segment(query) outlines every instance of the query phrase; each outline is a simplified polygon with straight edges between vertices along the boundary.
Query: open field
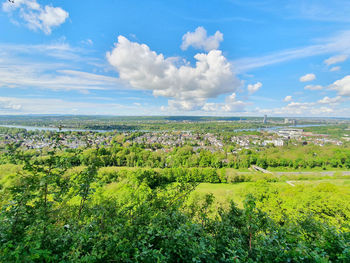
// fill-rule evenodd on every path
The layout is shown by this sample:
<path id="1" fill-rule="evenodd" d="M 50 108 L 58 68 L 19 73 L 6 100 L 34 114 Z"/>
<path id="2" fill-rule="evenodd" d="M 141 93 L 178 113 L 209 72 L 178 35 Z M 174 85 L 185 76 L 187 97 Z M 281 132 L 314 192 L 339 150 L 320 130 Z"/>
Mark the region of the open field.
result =
<path id="1" fill-rule="evenodd" d="M 247 193 L 252 192 L 257 183 L 253 182 L 244 182 L 240 183 L 228 184 L 223 183 L 219 184 L 203 183 L 199 184 L 196 189 L 192 194 L 192 198 L 195 196 L 199 197 L 203 197 L 207 194 L 213 194 L 215 198 L 216 205 L 225 205 L 232 201 L 238 204 L 239 207 L 243 207 L 243 201 Z M 321 184 L 330 184 L 336 186 L 336 190 L 338 190 L 344 193 L 348 194 L 350 199 L 350 179 L 325 179 L 323 180 L 303 180 L 291 181 L 296 186 L 294 187 L 290 185 L 285 182 L 273 182 L 267 183 L 270 188 L 278 188 L 281 193 L 286 192 L 293 189 L 293 188 L 303 186 L 305 191 L 311 190 L 313 188 Z"/>

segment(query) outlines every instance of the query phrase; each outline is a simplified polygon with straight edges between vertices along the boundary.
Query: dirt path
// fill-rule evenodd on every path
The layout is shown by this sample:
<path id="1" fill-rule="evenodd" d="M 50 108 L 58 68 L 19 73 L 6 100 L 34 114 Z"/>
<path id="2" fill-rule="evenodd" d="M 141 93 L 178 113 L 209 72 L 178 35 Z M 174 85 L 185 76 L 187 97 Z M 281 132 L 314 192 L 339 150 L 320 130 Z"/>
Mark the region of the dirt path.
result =
<path id="1" fill-rule="evenodd" d="M 285 182 L 293 187 L 294 187 L 296 186 L 292 183 L 295 181 L 287 181 Z"/>

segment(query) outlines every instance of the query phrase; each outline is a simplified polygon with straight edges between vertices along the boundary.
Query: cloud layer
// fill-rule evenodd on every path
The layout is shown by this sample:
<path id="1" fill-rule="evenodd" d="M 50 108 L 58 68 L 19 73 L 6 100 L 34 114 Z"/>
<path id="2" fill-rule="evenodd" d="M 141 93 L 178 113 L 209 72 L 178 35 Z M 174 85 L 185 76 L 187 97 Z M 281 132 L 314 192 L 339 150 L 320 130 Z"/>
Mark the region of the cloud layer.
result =
<path id="1" fill-rule="evenodd" d="M 4 97 L 0 97 L 0 114 L 69 114 L 88 114 L 97 115 L 95 114 L 103 115 L 110 114 L 114 115 L 118 114 L 122 114 L 126 115 L 131 112 L 139 112 L 141 107 L 129 105 L 131 106 L 122 105 L 115 103 L 96 103 L 82 102 L 78 100 L 73 101 L 67 100 L 47 98 L 26 98 Z M 150 114 L 146 109 L 145 114 Z"/>
<path id="2" fill-rule="evenodd" d="M 59 44 L 55 44 L 39 45 L 18 45 L 12 44 L 6 45 L 0 44 L 0 88 L 15 88 L 26 89 L 33 88 L 48 89 L 56 91 L 61 90 L 75 90 L 86 93 L 90 90 L 100 90 L 122 88 L 121 82 L 117 78 L 95 73 L 91 73 L 80 70 L 79 65 L 84 64 L 98 62 L 94 59 L 87 56 L 86 52 L 80 50 L 63 43 Z"/>
<path id="3" fill-rule="evenodd" d="M 47 34 L 51 34 L 53 28 L 59 26 L 65 22 L 69 15 L 68 12 L 59 7 L 55 7 L 48 5 L 42 6 L 35 0 L 16 0 L 13 2 L 7 1 L 3 3 L 2 10 L 12 15 L 17 12 L 21 19 L 23 19 L 28 27 L 33 30 L 40 30 Z"/>
<path id="4" fill-rule="evenodd" d="M 250 57 L 238 59 L 233 62 L 236 67 L 238 72 L 244 72 L 248 70 L 254 69 L 276 64 L 293 60 L 315 56 L 325 54 L 336 53 L 334 52 L 340 53 L 349 54 L 350 46 L 350 30 L 346 30 L 348 31 L 343 31 L 331 37 L 325 38 L 320 40 L 315 44 L 298 48 L 283 50 L 257 57 Z"/>
<path id="5" fill-rule="evenodd" d="M 109 62 L 119 73 L 120 79 L 128 84 L 135 89 L 140 90 L 151 90 L 154 96 L 160 96 L 170 98 L 169 103 L 169 107 L 187 110 L 194 110 L 203 107 L 209 98 L 215 98 L 220 95 L 235 92 L 241 83 L 236 77 L 231 69 L 231 65 L 219 50 L 212 50 L 207 53 L 199 53 L 194 56 L 196 62 L 194 68 L 186 62 L 178 67 L 176 58 L 165 58 L 162 54 L 158 54 L 150 49 L 147 45 L 129 41 L 125 36 L 119 36 L 114 48 L 111 52 L 107 52 L 107 58 Z"/>

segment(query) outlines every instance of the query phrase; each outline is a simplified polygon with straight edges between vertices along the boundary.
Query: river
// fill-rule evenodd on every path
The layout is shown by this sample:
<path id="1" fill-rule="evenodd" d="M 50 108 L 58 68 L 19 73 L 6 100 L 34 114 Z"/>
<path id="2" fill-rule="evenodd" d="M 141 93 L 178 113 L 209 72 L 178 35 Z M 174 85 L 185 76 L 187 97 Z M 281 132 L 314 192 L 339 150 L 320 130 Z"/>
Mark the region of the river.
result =
<path id="1" fill-rule="evenodd" d="M 83 129 L 65 128 L 61 128 L 63 129 L 59 130 L 59 128 L 51 127 L 40 127 L 32 126 L 14 125 L 0 125 L 0 127 L 15 128 L 26 129 L 24 130 L 31 131 L 54 131 L 56 132 L 61 131 L 64 132 L 69 131 L 84 132 L 88 131 L 97 132 L 103 132 L 114 131 L 112 130 L 101 130 Z"/>

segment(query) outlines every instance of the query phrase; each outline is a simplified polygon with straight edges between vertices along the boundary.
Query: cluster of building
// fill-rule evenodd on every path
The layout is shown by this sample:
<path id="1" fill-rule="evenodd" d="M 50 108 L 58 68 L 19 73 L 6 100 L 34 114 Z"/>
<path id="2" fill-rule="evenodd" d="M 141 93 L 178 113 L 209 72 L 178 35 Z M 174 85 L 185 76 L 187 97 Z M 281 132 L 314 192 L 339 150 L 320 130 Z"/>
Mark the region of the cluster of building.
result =
<path id="1" fill-rule="evenodd" d="M 329 135 L 321 134 L 315 134 L 311 132 L 306 132 L 305 133 L 303 129 L 291 128 L 287 128 L 289 129 L 282 129 L 277 131 L 278 136 L 285 139 L 294 139 L 298 141 L 302 141 L 304 145 L 305 144 L 309 144 L 309 143 L 322 146 L 326 144 L 342 145 L 344 143 L 340 140 L 332 139 Z M 277 146 L 276 143 L 275 146 Z"/>
<path id="2" fill-rule="evenodd" d="M 268 147 L 270 146 L 281 147 L 289 143 L 296 144 L 310 144 L 323 145 L 327 144 L 342 145 L 344 141 L 350 141 L 350 137 L 344 135 L 344 140 L 331 139 L 328 135 L 316 134 L 309 132 L 304 132 L 303 129 L 293 128 L 263 131 L 258 135 L 244 134 L 236 135 L 234 134 L 230 137 L 209 133 L 197 133 L 188 131 L 176 132 L 166 131 L 168 132 L 146 132 L 139 134 L 135 137 L 132 132 L 126 132 L 122 133 L 122 138 L 126 138 L 120 143 L 127 143 L 124 145 L 129 145 L 133 143 L 144 144 L 147 148 L 152 149 L 157 144 L 161 146 L 155 148 L 165 148 L 169 149 L 180 146 L 190 145 L 197 149 L 204 149 L 212 151 L 222 150 L 225 145 L 235 146 L 237 149 L 257 147 Z M 113 140 L 114 136 L 110 134 L 96 133 L 62 132 L 60 135 L 60 145 L 70 148 L 77 148 L 92 145 L 109 145 Z M 54 146 L 55 142 L 54 136 L 42 132 L 36 133 L 18 133 L 14 135 L 0 134 L 0 144 L 19 143 L 24 147 L 28 149 L 49 148 Z"/>
<path id="3" fill-rule="evenodd" d="M 24 133 L 17 133 L 19 134 L 12 135 L 0 134 L 0 145 L 2 144 L 4 145 L 14 143 L 20 143 L 22 147 L 29 149 L 33 149 L 50 148 L 54 147 L 57 142 L 55 137 L 50 136 L 43 133 L 28 134 Z M 61 133 L 59 138 L 59 142 L 61 146 L 74 149 L 91 145 L 107 145 L 112 137 L 101 136 L 97 136 L 93 133 L 87 134 L 82 135 L 78 133 Z"/>
<path id="4" fill-rule="evenodd" d="M 202 134 L 189 132 L 160 132 L 162 133 L 154 132 L 148 132 L 132 140 L 126 142 L 135 142 L 141 144 L 141 143 L 146 144 L 159 144 L 165 146 L 171 147 L 178 146 L 189 145 L 193 146 L 197 148 L 209 148 L 207 147 L 222 148 L 224 145 L 222 139 L 215 135 L 210 133 L 206 133 Z"/>

